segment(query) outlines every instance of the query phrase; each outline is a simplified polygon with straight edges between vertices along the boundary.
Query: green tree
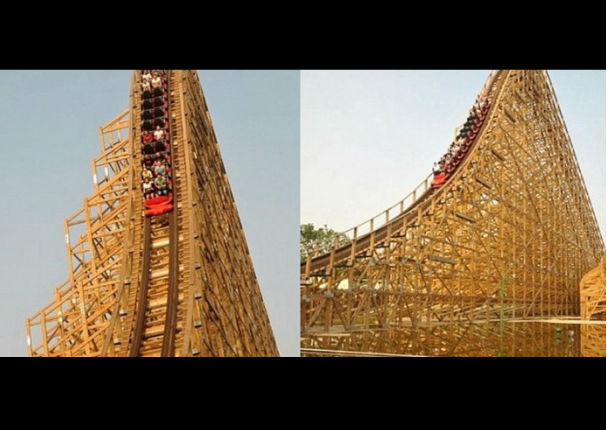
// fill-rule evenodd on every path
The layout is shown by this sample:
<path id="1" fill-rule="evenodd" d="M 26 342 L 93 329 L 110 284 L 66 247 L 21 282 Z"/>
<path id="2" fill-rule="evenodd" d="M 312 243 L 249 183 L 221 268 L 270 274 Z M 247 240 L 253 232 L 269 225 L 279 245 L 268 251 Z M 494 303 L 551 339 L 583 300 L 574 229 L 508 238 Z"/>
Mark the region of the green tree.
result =
<path id="1" fill-rule="evenodd" d="M 300 225 L 300 254 L 302 262 L 306 260 L 309 254 L 314 252 L 322 254 L 325 253 L 330 252 L 333 246 L 336 235 L 338 238 L 338 243 L 341 244 L 347 242 L 348 240 L 347 236 L 330 229 L 326 226 L 319 228 L 315 228 L 313 224 L 309 223 Z"/>

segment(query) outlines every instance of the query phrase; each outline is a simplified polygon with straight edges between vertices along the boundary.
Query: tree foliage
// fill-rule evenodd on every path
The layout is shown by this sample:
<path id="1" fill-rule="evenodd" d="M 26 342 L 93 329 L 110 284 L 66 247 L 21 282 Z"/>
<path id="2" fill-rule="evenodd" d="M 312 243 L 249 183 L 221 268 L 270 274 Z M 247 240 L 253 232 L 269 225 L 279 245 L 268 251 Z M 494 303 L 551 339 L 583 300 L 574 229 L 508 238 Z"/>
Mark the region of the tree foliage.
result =
<path id="1" fill-rule="evenodd" d="M 311 223 L 300 225 L 300 251 L 301 261 L 305 261 L 308 255 L 316 253 L 322 254 L 330 252 L 337 236 L 339 245 L 340 244 L 348 241 L 348 237 L 331 229 L 326 226 L 317 228 Z"/>

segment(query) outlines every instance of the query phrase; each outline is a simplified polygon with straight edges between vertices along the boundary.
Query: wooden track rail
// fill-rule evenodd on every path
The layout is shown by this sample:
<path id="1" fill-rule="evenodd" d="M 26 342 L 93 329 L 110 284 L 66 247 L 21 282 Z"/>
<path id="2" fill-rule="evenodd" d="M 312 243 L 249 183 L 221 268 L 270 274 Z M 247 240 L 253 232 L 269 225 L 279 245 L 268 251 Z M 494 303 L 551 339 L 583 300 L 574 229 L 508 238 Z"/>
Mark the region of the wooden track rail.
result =
<path id="1" fill-rule="evenodd" d="M 144 231 L 143 248 L 141 285 L 137 299 L 137 309 L 136 313 L 137 317 L 135 330 L 129 352 L 129 356 L 134 357 L 138 356 L 140 350 L 145 328 L 145 314 L 148 303 L 148 295 L 150 272 L 150 260 L 151 238 L 151 220 L 147 217 L 144 222 Z"/>
<path id="2" fill-rule="evenodd" d="M 174 355 L 175 341 L 177 326 L 177 312 L 179 296 L 178 295 L 178 273 L 179 269 L 178 252 L 178 231 L 176 211 L 169 213 L 169 240 L 170 244 L 169 255 L 169 287 L 167 301 L 166 317 L 164 335 L 162 347 L 162 356 L 168 357 Z"/>
<path id="3" fill-rule="evenodd" d="M 129 351 L 129 356 L 134 357 L 142 355 L 148 355 L 173 356 L 177 327 L 176 314 L 179 300 L 178 291 L 179 272 L 178 249 L 178 227 L 177 208 L 170 213 L 152 218 L 146 217 L 144 221 L 144 232 L 141 275 L 139 292 L 137 298 L 136 313 L 136 323 Z M 171 115 L 171 87 L 175 86 L 170 82 L 174 78 L 169 72 L 168 76 L 169 84 L 168 104 L 170 121 Z M 169 133 L 171 145 L 173 141 L 172 129 L 169 125 Z M 178 204 L 177 192 L 174 202 Z M 175 154 L 174 147 L 170 153 Z"/>

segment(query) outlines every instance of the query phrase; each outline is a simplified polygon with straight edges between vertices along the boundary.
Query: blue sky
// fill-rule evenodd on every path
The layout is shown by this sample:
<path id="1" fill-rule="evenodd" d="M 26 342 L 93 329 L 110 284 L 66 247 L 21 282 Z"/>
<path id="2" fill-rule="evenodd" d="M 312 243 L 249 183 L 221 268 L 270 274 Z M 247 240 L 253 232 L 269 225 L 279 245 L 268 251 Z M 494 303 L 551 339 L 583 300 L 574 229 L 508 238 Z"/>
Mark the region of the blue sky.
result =
<path id="1" fill-rule="evenodd" d="M 51 300 L 53 287 L 66 279 L 67 271 L 62 221 L 78 209 L 93 187 L 89 161 L 99 154 L 98 127 L 127 107 L 131 71 L 75 71 L 0 71 L 0 139 L 2 143 L 0 179 L 4 185 L 4 204 L 0 212 L 0 257 L 3 263 L 0 270 L 0 356 L 20 356 L 26 354 L 24 320 Z M 299 347 L 298 289 L 299 161 L 299 71 L 199 71 L 227 171 L 271 322 L 282 355 L 298 355 Z"/>
<path id="2" fill-rule="evenodd" d="M 404 197 L 430 173 L 432 165 L 449 146 L 454 128 L 465 120 L 466 113 L 489 74 L 489 70 L 467 70 L 421 71 L 303 71 L 301 77 L 301 185 L 301 220 L 319 225 L 326 225 L 338 231 L 343 231 L 376 215 Z M 557 70 L 549 72 L 603 236 L 605 231 L 605 71 Z"/>

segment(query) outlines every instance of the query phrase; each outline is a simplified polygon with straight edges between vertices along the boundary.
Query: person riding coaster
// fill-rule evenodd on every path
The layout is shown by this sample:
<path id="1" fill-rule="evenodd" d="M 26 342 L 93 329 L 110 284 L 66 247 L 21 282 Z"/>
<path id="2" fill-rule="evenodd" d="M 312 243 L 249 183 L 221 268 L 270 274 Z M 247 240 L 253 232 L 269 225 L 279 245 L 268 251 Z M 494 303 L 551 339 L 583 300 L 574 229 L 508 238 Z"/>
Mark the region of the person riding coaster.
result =
<path id="1" fill-rule="evenodd" d="M 160 87 L 158 88 L 154 88 L 152 89 L 152 93 L 154 97 L 158 97 L 166 95 L 166 90 L 164 87 Z"/>
<path id="2" fill-rule="evenodd" d="M 166 86 L 154 87 L 152 83 L 150 90 L 146 91 L 142 91 L 142 98 L 144 102 L 159 98 L 166 99 L 168 94 L 168 89 Z M 143 90 L 143 85 L 142 88 Z"/>
<path id="3" fill-rule="evenodd" d="M 168 129 L 168 118 L 166 117 L 161 117 L 154 119 L 152 123 L 154 127 L 158 127 L 159 126 L 164 129 Z"/>
<path id="4" fill-rule="evenodd" d="M 151 143 L 154 139 L 154 138 L 153 134 L 149 131 L 144 131 L 142 134 L 142 141 L 144 144 L 147 143 Z"/>
<path id="5" fill-rule="evenodd" d="M 153 133 L 154 137 L 156 141 L 162 141 L 164 140 L 166 136 L 166 132 L 165 131 L 161 126 L 162 125 L 156 125 L 156 127 Z"/>
<path id="6" fill-rule="evenodd" d="M 452 173 L 456 170 L 468 151 L 481 128 L 488 112 L 489 104 L 487 100 L 479 97 L 470 110 L 466 121 L 457 134 L 455 141 L 451 143 L 447 153 L 441 157 L 437 167 L 436 162 L 432 170 L 434 176 L 431 185 L 437 187 L 441 186 Z"/>
<path id="7" fill-rule="evenodd" d="M 167 103 L 166 97 L 152 97 L 154 98 L 150 98 L 143 100 L 143 109 L 151 109 L 157 107 L 166 107 Z"/>
<path id="8" fill-rule="evenodd" d="M 173 202 L 172 183 L 164 176 L 157 176 L 153 182 L 156 193 L 153 198 L 147 198 L 145 201 L 145 210 L 144 212 L 145 216 L 157 216 L 170 211 L 173 209 L 172 200 Z"/>
<path id="9" fill-rule="evenodd" d="M 443 172 L 441 168 L 440 169 L 437 162 L 434 162 L 434 163 L 433 167 L 432 172 L 435 177 Z"/>
<path id="10" fill-rule="evenodd" d="M 145 120 L 150 120 L 158 118 L 168 117 L 168 113 L 165 107 L 161 106 L 157 107 L 155 107 L 148 109 L 144 109 L 142 113 L 142 119 Z"/>
<path id="11" fill-rule="evenodd" d="M 144 183 L 144 189 L 150 190 L 150 183 L 152 186 L 153 192 L 149 192 L 146 194 L 145 205 L 146 208 L 145 213 L 146 216 L 156 216 L 169 211 L 173 209 L 172 202 L 173 197 L 172 190 L 172 182 L 166 177 L 168 176 L 158 174 L 152 181 L 148 181 Z"/>
<path id="12" fill-rule="evenodd" d="M 144 120 L 141 129 L 142 132 L 147 131 L 153 132 L 159 127 L 164 130 L 168 131 L 169 127 L 169 123 L 168 118 L 158 118 L 156 119 Z"/>
<path id="13" fill-rule="evenodd" d="M 157 70 L 144 70 L 142 76 L 142 127 L 142 152 L 143 156 L 142 173 L 145 207 L 144 216 L 158 216 L 173 210 L 172 199 L 173 201 L 170 158 L 169 122 L 168 95 L 168 78 L 165 71 Z"/>
<path id="14" fill-rule="evenodd" d="M 163 153 L 167 152 L 167 145 L 165 141 L 163 140 L 157 140 L 154 145 L 156 153 Z"/>
<path id="15" fill-rule="evenodd" d="M 142 187 L 145 198 L 147 200 L 155 197 L 154 192 L 153 181 L 152 183 L 151 177 L 150 179 L 144 180 Z"/>
<path id="16" fill-rule="evenodd" d="M 431 186 L 435 188 L 439 187 L 444 184 L 444 183 L 446 180 L 446 175 L 443 173 L 439 173 L 441 174 L 436 175 L 431 182 Z"/>
<path id="17" fill-rule="evenodd" d="M 142 171 L 142 175 L 144 182 L 151 180 L 153 178 L 154 174 L 152 171 L 144 166 L 143 170 Z"/>
<path id="18" fill-rule="evenodd" d="M 142 82 L 142 91 L 145 95 L 145 93 L 150 93 L 152 88 L 151 89 L 151 84 L 149 81 L 146 81 Z"/>
<path id="19" fill-rule="evenodd" d="M 142 149 L 142 153 L 145 155 L 151 155 L 155 154 L 154 145 L 153 147 L 152 143 L 145 143 Z"/>

